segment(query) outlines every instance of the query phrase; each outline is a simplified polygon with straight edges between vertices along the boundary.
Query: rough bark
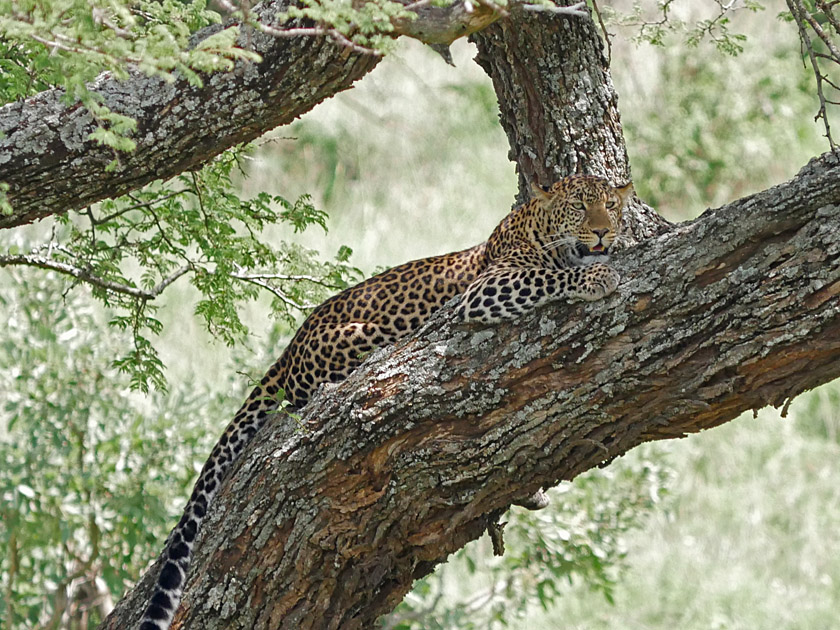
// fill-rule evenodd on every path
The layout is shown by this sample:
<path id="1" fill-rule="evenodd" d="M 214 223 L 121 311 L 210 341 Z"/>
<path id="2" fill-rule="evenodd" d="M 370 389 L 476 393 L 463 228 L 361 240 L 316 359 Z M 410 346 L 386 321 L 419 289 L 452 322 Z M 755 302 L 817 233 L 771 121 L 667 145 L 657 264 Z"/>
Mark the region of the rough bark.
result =
<path id="1" fill-rule="evenodd" d="M 561 176 L 576 173 L 610 175 L 621 180 L 629 179 L 630 171 L 622 133 L 617 95 L 612 83 L 601 40 L 591 19 L 559 17 L 552 20 L 552 28 L 546 28 L 545 17 L 523 14 L 514 21 L 502 21 L 470 37 L 480 50 L 476 60 L 492 79 L 501 106 L 500 119 L 509 138 L 511 160 L 517 163 L 522 197 L 516 201 L 525 201 L 526 184 L 533 181 L 548 185 Z"/>
<path id="2" fill-rule="evenodd" d="M 53 89 L 0 108 L 0 181 L 10 185 L 8 196 L 14 213 L 0 217 L 0 229 L 25 224 L 50 215 L 81 208 L 103 199 L 119 196 L 157 179 L 166 179 L 196 167 L 231 146 L 252 140 L 280 125 L 289 123 L 322 101 L 347 88 L 377 65 L 380 58 L 348 48 L 327 37 L 278 38 L 243 27 L 240 45 L 261 54 L 262 63 L 238 62 L 234 71 L 206 76 L 202 87 L 192 86 L 183 78 L 170 83 L 135 72 L 128 81 L 118 81 L 105 72 L 92 87 L 112 111 L 137 119 L 136 151 L 120 154 L 117 170 L 104 170 L 115 158 L 114 152 L 87 139 L 97 124 L 88 112 L 77 104 L 65 104 L 63 90 Z M 420 7 L 417 20 L 396 20 L 394 35 L 404 34 L 430 43 L 447 43 L 496 21 L 500 15 L 483 6 L 468 13 L 461 2 L 448 8 Z M 270 0 L 253 9 L 254 17 L 271 25 L 271 16 L 289 4 L 289 0 Z M 195 36 L 196 43 L 219 29 L 211 26 Z"/>
<path id="3" fill-rule="evenodd" d="M 414 337 L 376 353 L 347 381 L 315 397 L 298 423 L 278 417 L 235 470 L 212 511 L 174 628 L 365 628 L 398 603 L 414 581 L 472 539 L 517 498 L 611 460 L 644 441 L 677 437 L 724 423 L 746 410 L 782 404 L 789 398 L 840 375 L 840 158 L 828 155 L 811 163 L 793 181 L 717 209 L 618 255 L 614 263 L 624 276 L 616 293 L 599 303 L 551 305 L 510 324 L 478 329 L 457 325 L 450 305 Z M 123 628 L 140 614 L 150 575 L 120 604 L 105 628 Z"/>
<path id="4" fill-rule="evenodd" d="M 0 109 L 0 180 L 10 184 L 9 199 L 15 212 L 9 216 L 0 216 L 0 228 L 24 224 L 49 215 L 84 207 L 99 200 L 124 194 L 156 179 L 165 179 L 197 166 L 231 146 L 254 139 L 274 127 L 292 121 L 319 102 L 348 87 L 375 66 L 379 58 L 350 51 L 328 38 L 277 38 L 244 29 L 241 44 L 262 55 L 262 63 L 239 62 L 234 72 L 206 75 L 203 87 L 191 86 L 184 78 L 170 84 L 135 72 L 129 80 L 117 81 L 105 72 L 92 86 L 111 110 L 136 118 L 139 127 L 133 137 L 137 144 L 136 151 L 120 155 L 120 166 L 112 173 L 104 169 L 114 158 L 114 152 L 87 139 L 97 124 L 83 107 L 62 102 L 63 90 L 49 90 Z M 258 9 L 260 19 L 273 15 L 286 1 L 267 2 Z M 197 36 L 199 40 L 218 29 L 210 27 Z"/>

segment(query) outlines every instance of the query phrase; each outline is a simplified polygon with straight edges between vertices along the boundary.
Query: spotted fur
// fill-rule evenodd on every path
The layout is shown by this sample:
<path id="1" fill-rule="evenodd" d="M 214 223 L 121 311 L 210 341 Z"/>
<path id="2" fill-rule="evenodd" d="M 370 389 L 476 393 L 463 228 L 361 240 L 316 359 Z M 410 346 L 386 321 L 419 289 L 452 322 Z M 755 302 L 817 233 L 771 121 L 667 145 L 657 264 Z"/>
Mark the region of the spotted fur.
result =
<path id="1" fill-rule="evenodd" d="M 342 381 L 360 364 L 364 356 L 374 348 L 391 343 L 416 330 L 455 295 L 463 295 L 457 314 L 465 321 L 488 323 L 517 317 L 524 312 L 549 301 L 564 298 L 600 299 L 615 290 L 619 276 L 606 262 L 606 256 L 620 230 L 622 208 L 632 192 L 632 185 L 614 189 L 605 179 L 587 176 L 572 176 L 544 189 L 535 187 L 535 198 L 513 210 L 496 228 L 487 242 L 464 251 L 407 262 L 373 277 L 327 300 L 309 315 L 282 354 L 246 400 L 213 449 L 200 474 L 182 517 L 167 541 L 164 553 L 165 560 L 152 597 L 141 620 L 140 630 L 167 630 L 180 601 L 196 538 L 203 519 L 226 474 L 245 447 L 277 407 L 282 395 L 294 410 L 304 406 L 321 383 Z"/>
<path id="2" fill-rule="evenodd" d="M 518 317 L 528 310 L 550 301 L 563 298 L 598 300 L 615 290 L 619 279 L 617 272 L 607 265 L 607 255 L 621 228 L 622 210 L 632 190 L 632 184 L 616 189 L 599 178 L 578 176 L 561 180 L 546 190 L 535 188 L 535 198 L 511 212 L 495 230 L 488 241 L 487 250 L 488 265 L 465 292 L 458 313 L 466 321 L 489 323 Z"/>

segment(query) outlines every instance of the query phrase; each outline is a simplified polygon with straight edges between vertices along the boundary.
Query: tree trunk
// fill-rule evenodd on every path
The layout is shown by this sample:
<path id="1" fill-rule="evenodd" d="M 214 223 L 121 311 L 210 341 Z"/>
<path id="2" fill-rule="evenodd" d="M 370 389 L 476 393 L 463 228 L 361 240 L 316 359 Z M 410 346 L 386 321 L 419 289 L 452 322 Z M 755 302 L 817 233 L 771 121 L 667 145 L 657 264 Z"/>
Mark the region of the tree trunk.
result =
<path id="1" fill-rule="evenodd" d="M 510 20 L 502 20 L 470 37 L 480 50 L 476 60 L 492 79 L 500 107 L 500 120 L 510 142 L 510 158 L 516 163 L 519 176 L 519 193 L 516 203 L 524 202 L 531 197 L 530 183 L 550 184 L 560 177 L 572 174 L 596 174 L 622 183 L 632 179 L 621 127 L 618 100 L 609 72 L 609 67 L 596 26 L 592 20 L 561 16 L 550 19 L 520 10 Z M 626 247 L 666 231 L 668 223 L 642 202 L 636 199 L 625 216 L 625 234 L 621 241 Z"/>
<path id="2" fill-rule="evenodd" d="M 670 229 L 642 207 L 631 218 L 631 245 L 613 260 L 623 279 L 616 293 L 601 302 L 550 305 L 511 323 L 479 328 L 457 324 L 452 303 L 415 335 L 376 352 L 344 383 L 320 390 L 296 422 L 279 416 L 245 452 L 212 507 L 173 628 L 343 628 L 368 628 L 401 600 L 413 582 L 484 531 L 514 500 L 609 461 L 644 441 L 682 436 L 729 421 L 745 410 L 775 405 L 840 374 L 840 157 L 829 154 L 811 163 L 794 180 Z M 537 22 L 518 13 L 479 37 L 479 61 L 493 77 L 522 180 L 544 182 L 567 172 L 604 172 L 623 179 L 627 168 L 615 98 L 593 26 L 579 28 L 565 18 Z M 138 619 L 157 571 L 152 569 L 119 605 L 103 628 L 125 628 Z M 576 120 L 592 120 L 592 128 L 579 129 Z"/>
<path id="3" fill-rule="evenodd" d="M 476 60 L 491 78 L 501 107 L 500 119 L 509 139 L 511 149 L 510 158 L 517 163 L 522 196 L 516 202 L 524 202 L 530 181 L 548 185 L 561 176 L 577 173 L 609 176 L 625 181 L 631 178 L 621 127 L 617 96 L 610 77 L 608 63 L 603 53 L 603 45 L 593 21 L 567 17 L 557 17 L 549 21 L 543 16 L 523 12 L 515 15 L 516 20 L 505 20 L 471 36 L 480 51 Z"/>

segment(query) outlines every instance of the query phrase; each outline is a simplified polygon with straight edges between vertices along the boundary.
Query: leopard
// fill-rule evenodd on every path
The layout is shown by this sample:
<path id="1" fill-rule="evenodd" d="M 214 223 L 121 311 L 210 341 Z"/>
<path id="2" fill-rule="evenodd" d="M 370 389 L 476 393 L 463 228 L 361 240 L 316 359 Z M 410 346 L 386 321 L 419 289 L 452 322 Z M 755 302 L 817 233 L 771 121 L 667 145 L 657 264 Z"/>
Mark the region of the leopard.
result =
<path id="1" fill-rule="evenodd" d="M 599 300 L 614 292 L 620 278 L 607 257 L 621 232 L 623 210 L 634 191 L 632 183 L 614 187 L 606 178 L 589 175 L 572 175 L 547 186 L 534 185 L 532 198 L 514 208 L 496 227 L 486 242 L 457 252 L 423 258 L 395 266 L 333 296 L 312 311 L 293 336 L 284 351 L 251 392 L 217 442 L 202 469 L 180 519 L 164 545 L 162 566 L 138 630 L 167 630 L 179 605 L 198 532 L 210 506 L 226 475 L 259 430 L 282 406 L 285 411 L 301 411 L 321 385 L 344 380 L 376 348 L 388 345 L 416 331 L 449 301 L 457 298 L 456 317 L 466 325 L 490 325 L 516 318 L 548 302 L 565 299 Z"/>

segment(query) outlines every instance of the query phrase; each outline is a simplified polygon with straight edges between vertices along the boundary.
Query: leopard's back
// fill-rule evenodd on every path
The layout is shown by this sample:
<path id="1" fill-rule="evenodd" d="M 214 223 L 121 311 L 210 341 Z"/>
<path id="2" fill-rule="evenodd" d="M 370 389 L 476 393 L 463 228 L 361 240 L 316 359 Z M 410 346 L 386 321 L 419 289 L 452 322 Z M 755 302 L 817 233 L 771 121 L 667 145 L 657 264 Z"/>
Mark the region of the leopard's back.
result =
<path id="1" fill-rule="evenodd" d="M 450 299 L 464 292 L 486 266 L 485 243 L 463 251 L 420 259 L 396 266 L 332 297 L 313 311 L 297 332 L 277 362 L 277 375 L 263 380 L 265 385 L 275 385 L 285 391 L 285 399 L 293 408 L 303 407 L 321 383 L 341 381 L 358 366 L 365 355 L 377 347 L 389 344 L 417 330 Z"/>

